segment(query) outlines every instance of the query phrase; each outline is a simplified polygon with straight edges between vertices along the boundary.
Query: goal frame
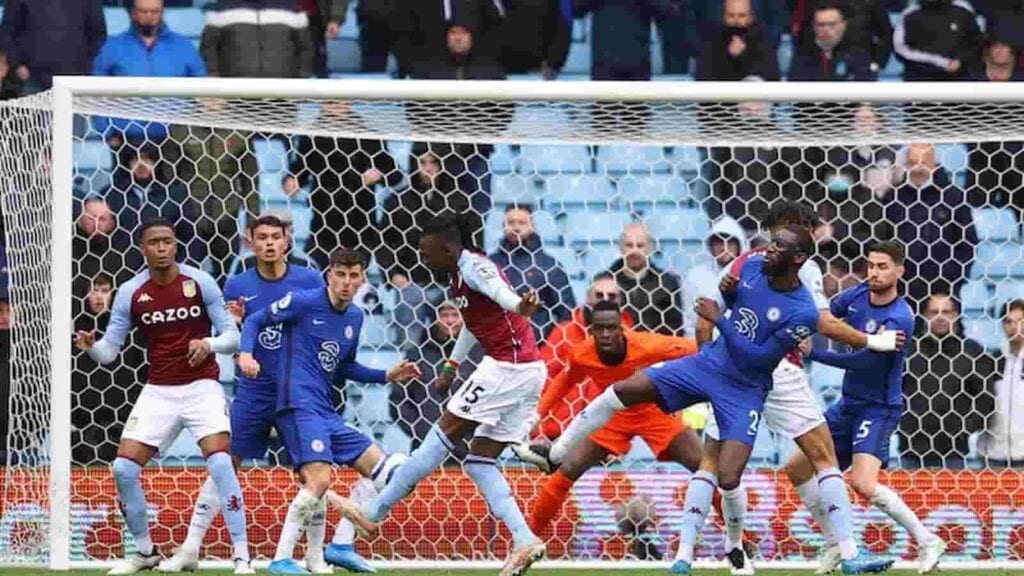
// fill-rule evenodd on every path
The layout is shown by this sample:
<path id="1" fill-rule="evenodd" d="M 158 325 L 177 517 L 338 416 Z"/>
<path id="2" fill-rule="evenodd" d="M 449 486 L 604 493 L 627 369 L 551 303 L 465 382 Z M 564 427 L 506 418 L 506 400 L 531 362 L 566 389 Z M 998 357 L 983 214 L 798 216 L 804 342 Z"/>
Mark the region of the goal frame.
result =
<path id="1" fill-rule="evenodd" d="M 860 102 L 872 104 L 924 102 L 958 104 L 979 103 L 1024 103 L 1024 84 L 1000 83 L 753 82 L 590 82 L 373 80 L 357 79 L 315 80 L 293 79 L 72 77 L 55 76 L 52 91 L 52 254 L 51 379 L 49 521 L 49 569 L 56 570 L 99 567 L 97 562 L 71 562 L 71 553 L 72 350 L 64 336 L 73 334 L 72 301 L 72 228 L 73 210 L 73 121 L 76 96 L 353 99 L 396 101 L 459 101 L 592 103 L 597 102 L 640 103 L 650 102 L 692 104 L 704 102 L 733 103 L 756 101 L 778 103 L 829 103 Z M 381 563 L 394 568 L 496 568 L 497 562 L 401 561 Z M 965 562 L 956 569 L 1001 570 L 1024 570 L 1024 561 Z M 542 563 L 539 567 L 592 569 L 608 563 L 559 561 Z M 614 567 L 652 569 L 662 564 L 642 561 L 616 562 Z M 807 562 L 771 562 L 771 566 L 786 569 L 810 568 Z M 719 566 L 718 562 L 701 562 L 700 566 Z M 913 567 L 909 562 L 897 562 L 897 567 Z M 203 565 L 217 568 L 217 562 Z"/>

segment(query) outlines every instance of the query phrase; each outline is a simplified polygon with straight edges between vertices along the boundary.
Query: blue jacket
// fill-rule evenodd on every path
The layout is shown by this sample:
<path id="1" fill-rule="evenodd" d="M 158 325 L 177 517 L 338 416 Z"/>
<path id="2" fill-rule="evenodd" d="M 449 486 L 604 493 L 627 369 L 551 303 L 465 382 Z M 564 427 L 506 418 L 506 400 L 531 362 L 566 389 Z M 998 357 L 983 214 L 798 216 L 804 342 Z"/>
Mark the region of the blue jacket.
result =
<path id="1" fill-rule="evenodd" d="M 161 25 L 156 41 L 152 47 L 147 47 L 143 42 L 134 23 L 127 32 L 110 38 L 105 42 L 93 63 L 93 76 L 171 77 L 206 77 L 205 65 L 197 50 L 187 38 L 170 30 L 166 25 Z M 150 141 L 159 142 L 167 137 L 167 125 L 154 122 L 145 125 L 127 120 L 94 117 L 94 126 L 107 140 L 112 130 L 120 130 L 129 139 L 147 137 Z"/>
<path id="2" fill-rule="evenodd" d="M 543 251 L 540 239 L 535 233 L 521 245 L 513 245 L 507 239 L 503 239 L 497 251 L 490 255 L 491 259 L 503 270 L 513 288 L 521 294 L 532 288 L 536 292 L 542 306 L 531 319 L 537 338 L 543 338 L 557 323 L 570 318 L 576 305 L 570 282 L 566 273 L 555 258 Z"/>

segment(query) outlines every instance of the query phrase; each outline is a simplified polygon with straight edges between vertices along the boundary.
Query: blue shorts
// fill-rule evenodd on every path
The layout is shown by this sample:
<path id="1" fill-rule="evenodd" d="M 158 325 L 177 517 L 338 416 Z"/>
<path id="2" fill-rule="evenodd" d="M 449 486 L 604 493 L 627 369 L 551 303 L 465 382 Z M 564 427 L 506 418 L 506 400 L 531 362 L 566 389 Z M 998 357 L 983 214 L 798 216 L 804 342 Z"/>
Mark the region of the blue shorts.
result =
<path id="1" fill-rule="evenodd" d="M 658 395 L 658 405 L 665 412 L 671 414 L 694 404 L 707 401 L 711 402 L 720 432 L 720 440 L 736 440 L 752 447 L 756 439 L 767 391 L 742 384 L 719 374 L 717 370 L 697 354 L 657 364 L 643 371 L 653 382 Z"/>
<path id="2" fill-rule="evenodd" d="M 891 407 L 874 404 L 867 404 L 841 399 L 826 411 L 825 418 L 834 441 L 841 471 L 851 466 L 853 454 L 861 453 L 873 455 L 881 461 L 883 470 L 888 466 L 889 458 L 890 439 L 899 423 L 902 413 L 902 407 Z"/>
<path id="3" fill-rule="evenodd" d="M 373 443 L 371 439 L 354 427 L 348 424 L 337 414 L 323 415 L 302 409 L 294 409 L 280 413 L 277 417 L 278 429 L 292 465 L 296 470 L 311 462 L 326 462 L 341 465 L 349 465 L 359 458 Z"/>
<path id="4" fill-rule="evenodd" d="M 231 454 L 244 459 L 262 459 L 266 457 L 271 429 L 276 423 L 276 397 L 261 398 L 253 394 L 238 392 L 233 400 L 230 408 L 231 438 Z"/>

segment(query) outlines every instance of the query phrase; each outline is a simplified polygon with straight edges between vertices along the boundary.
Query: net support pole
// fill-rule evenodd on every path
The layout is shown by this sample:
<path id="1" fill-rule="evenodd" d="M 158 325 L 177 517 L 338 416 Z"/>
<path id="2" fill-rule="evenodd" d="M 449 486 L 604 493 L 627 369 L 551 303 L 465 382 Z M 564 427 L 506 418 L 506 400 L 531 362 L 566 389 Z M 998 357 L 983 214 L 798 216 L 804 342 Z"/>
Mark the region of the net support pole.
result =
<path id="1" fill-rule="evenodd" d="M 49 569 L 54 570 L 70 570 L 71 500 L 71 385 L 72 359 L 69 339 L 72 333 L 72 242 L 71 238 L 73 163 L 73 95 L 71 87 L 57 78 L 53 86 L 52 163 L 51 284 L 51 359 L 49 517 Z"/>

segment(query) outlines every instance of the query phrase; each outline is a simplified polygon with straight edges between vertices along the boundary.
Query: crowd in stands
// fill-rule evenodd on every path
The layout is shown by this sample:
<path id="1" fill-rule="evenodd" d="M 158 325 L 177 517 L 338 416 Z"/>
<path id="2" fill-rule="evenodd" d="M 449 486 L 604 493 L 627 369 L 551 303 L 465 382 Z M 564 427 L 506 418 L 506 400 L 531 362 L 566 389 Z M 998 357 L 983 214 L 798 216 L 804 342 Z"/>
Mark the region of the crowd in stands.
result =
<path id="1" fill-rule="evenodd" d="M 143 219 L 158 215 L 177 223 L 183 258 L 203 265 L 220 281 L 247 264 L 242 222 L 260 212 L 268 197 L 303 198 L 311 218 L 293 250 L 295 262 L 322 268 L 331 250 L 348 245 L 372 255 L 375 298 L 364 300 L 368 313 L 389 315 L 386 342 L 421 364 L 422 381 L 392 391 L 394 419 L 414 444 L 420 441 L 443 401 L 429 383 L 463 325 L 456 309 L 417 257 L 418 231 L 424 219 L 448 210 L 474 217 L 475 245 L 487 249 L 518 291 L 535 290 L 544 304 L 532 320 L 552 374 L 558 373 L 567 347 L 584 339 L 588 306 L 601 299 L 619 300 L 631 329 L 692 336 L 695 320 L 691 304 L 714 285 L 722 267 L 760 240 L 757 230 L 769 204 L 783 196 L 813 202 L 826 224 L 816 234 L 830 296 L 861 279 L 863 245 L 875 238 L 898 238 L 908 249 L 906 293 L 921 312 L 921 326 L 907 372 L 907 414 L 901 427 L 906 465 L 954 465 L 970 452 L 993 461 L 1024 459 L 1024 430 L 1011 418 L 1020 379 L 1022 303 L 1009 303 L 1002 316 L 1007 336 L 1003 349 L 967 338 L 961 319 L 962 297 L 984 240 L 974 219 L 977 208 L 1024 210 L 1024 145 L 1011 142 L 968 144 L 965 170 L 947 170 L 932 144 L 847 147 L 702 147 L 693 189 L 707 188 L 679 202 L 710 222 L 697 257 L 684 266 L 663 257 L 662 242 L 638 215 L 609 233 L 618 253 L 581 271 L 550 238 L 552 214 L 544 202 L 495 202 L 494 145 L 415 143 L 400 152 L 383 140 L 249 134 L 219 129 L 94 117 L 83 132 L 109 147 L 104 186 L 81 182 L 74 237 L 76 328 L 104 329 L 112 292 L 142 265 L 131 235 Z M 22 97 L 49 88 L 55 75 L 299 78 L 330 76 L 331 43 L 354 13 L 363 72 L 422 79 L 499 79 L 530 73 L 551 81 L 565 75 L 577 20 L 587 18 L 591 79 L 645 81 L 660 73 L 723 81 L 870 81 L 892 79 L 894 68 L 906 80 L 1018 81 L 1024 37 L 1024 2 L 1001 0 L 563 0 L 356 0 L 345 0 L 220 0 L 204 3 L 205 21 L 198 39 L 181 34 L 165 21 L 165 0 L 125 0 L 131 23 L 126 32 L 108 36 L 101 0 L 6 0 L 0 30 L 0 97 Z M 133 387 L 110 383 L 138 382 L 145 358 L 130 353 L 114 371 L 96 370 L 86 355 L 76 355 L 76 461 L 109 460 Z M 850 123 L 868 132 L 888 120 L 871 106 L 850 108 Z M 543 427 L 563 425 L 588 393 L 578 389 Z M 9 355 L 7 287 L 0 294 L 0 358 Z M 321 118 L 360 120 L 348 103 L 321 105 Z M 277 168 L 268 167 L 263 149 L 280 150 Z M 753 104 L 737 106 L 736 115 L 765 115 Z M 658 31 L 660 54 L 652 54 L 651 27 Z"/>

